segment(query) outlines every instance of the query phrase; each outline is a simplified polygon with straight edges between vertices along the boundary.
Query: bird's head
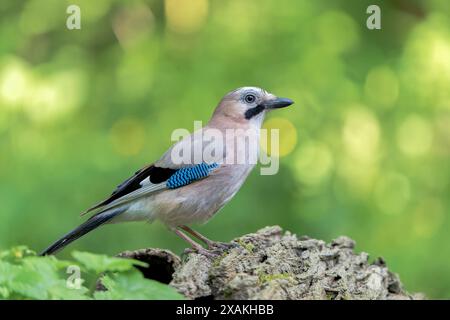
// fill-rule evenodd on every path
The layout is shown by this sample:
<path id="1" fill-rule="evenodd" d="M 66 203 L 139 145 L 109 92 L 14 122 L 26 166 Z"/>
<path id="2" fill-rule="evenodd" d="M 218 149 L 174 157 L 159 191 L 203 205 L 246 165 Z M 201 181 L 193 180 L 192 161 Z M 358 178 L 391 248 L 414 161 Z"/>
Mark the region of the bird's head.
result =
<path id="1" fill-rule="evenodd" d="M 242 87 L 228 93 L 222 98 L 213 115 L 213 120 L 215 117 L 220 118 L 224 117 L 229 118 L 240 123 L 253 123 L 257 125 L 261 125 L 265 112 L 275 109 L 286 107 L 294 103 L 292 100 L 278 97 L 258 87 Z"/>

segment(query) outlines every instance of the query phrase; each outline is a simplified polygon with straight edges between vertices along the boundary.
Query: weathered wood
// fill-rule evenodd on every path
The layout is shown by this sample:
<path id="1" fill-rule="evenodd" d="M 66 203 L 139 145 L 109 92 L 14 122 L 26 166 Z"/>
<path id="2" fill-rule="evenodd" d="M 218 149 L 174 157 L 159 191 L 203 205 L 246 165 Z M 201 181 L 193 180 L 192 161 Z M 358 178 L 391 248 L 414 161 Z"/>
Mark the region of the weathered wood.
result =
<path id="1" fill-rule="evenodd" d="M 188 253 L 182 260 L 168 250 L 146 249 L 125 252 L 119 255 L 148 262 L 150 266 L 147 270 L 141 269 L 146 277 L 168 283 L 189 299 L 205 298 L 220 299 L 420 299 L 424 297 L 420 294 L 410 294 L 405 291 L 397 275 L 389 271 L 383 259 L 379 258 L 369 263 L 367 253 L 354 253 L 355 241 L 343 236 L 326 245 L 325 241 L 301 237 L 285 232 L 279 226 L 271 226 L 233 240 L 237 246 L 226 250 L 220 250 L 217 257 L 207 257 L 194 253 Z"/>

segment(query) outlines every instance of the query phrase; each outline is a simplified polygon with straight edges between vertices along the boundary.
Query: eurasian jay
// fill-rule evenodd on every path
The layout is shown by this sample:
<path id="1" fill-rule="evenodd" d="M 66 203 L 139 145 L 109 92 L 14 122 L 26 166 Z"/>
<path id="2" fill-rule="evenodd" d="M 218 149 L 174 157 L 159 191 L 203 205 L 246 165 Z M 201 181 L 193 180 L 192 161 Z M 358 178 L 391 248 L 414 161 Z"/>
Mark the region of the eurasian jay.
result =
<path id="1" fill-rule="evenodd" d="M 246 146 L 253 140 L 256 144 L 254 151 L 259 154 L 259 135 L 266 111 L 286 107 L 294 103 L 291 99 L 277 97 L 258 87 L 242 87 L 228 93 L 220 101 L 207 125 L 178 141 L 156 162 L 142 168 L 116 188 L 110 197 L 83 212 L 93 214 L 88 220 L 62 237 L 44 251 L 42 255 L 53 254 L 75 240 L 103 224 L 130 221 L 152 221 L 159 219 L 171 230 L 189 243 L 194 251 L 206 255 L 212 255 L 215 249 L 223 244 L 210 240 L 187 226 L 189 224 L 206 222 L 228 202 L 240 188 L 255 165 L 255 161 L 250 161 L 251 157 L 256 155 L 236 147 L 236 139 L 245 134 Z M 212 142 L 211 135 L 205 134 L 209 131 L 214 132 L 217 138 L 221 133 L 224 140 Z M 208 250 L 189 237 L 186 232 L 207 245 Z M 205 152 L 211 155 L 215 159 L 205 159 Z M 191 154 L 181 154 L 181 150 Z M 236 161 L 240 157 L 245 161 Z M 185 160 L 180 162 L 180 156 Z"/>

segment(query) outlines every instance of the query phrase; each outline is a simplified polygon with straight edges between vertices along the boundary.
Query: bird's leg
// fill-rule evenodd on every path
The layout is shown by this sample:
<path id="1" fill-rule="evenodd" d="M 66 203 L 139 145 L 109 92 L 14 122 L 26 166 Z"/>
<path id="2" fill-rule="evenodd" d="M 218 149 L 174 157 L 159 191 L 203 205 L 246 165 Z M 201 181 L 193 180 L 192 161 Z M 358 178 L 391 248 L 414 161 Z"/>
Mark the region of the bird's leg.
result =
<path id="1" fill-rule="evenodd" d="M 209 247 L 213 242 L 213 241 L 207 238 L 198 232 L 184 225 L 179 227 L 204 243 Z"/>
<path id="2" fill-rule="evenodd" d="M 206 256 L 211 257 L 215 256 L 216 255 L 209 251 L 204 248 L 199 244 L 186 235 L 176 228 L 172 229 L 175 234 L 176 234 L 191 245 L 194 251 L 195 251 Z"/>
<path id="3" fill-rule="evenodd" d="M 228 249 L 234 245 L 232 244 L 219 242 L 213 241 L 207 238 L 198 232 L 184 225 L 179 227 L 184 230 L 207 245 L 208 249 L 216 249 L 214 248 Z"/>

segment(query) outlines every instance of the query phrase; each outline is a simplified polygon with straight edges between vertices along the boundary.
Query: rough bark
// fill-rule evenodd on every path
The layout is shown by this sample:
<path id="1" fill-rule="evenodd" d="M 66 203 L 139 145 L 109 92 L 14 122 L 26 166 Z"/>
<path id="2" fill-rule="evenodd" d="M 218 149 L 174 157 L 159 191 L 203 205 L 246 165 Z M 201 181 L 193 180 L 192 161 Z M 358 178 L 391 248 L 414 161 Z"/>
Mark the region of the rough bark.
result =
<path id="1" fill-rule="evenodd" d="M 209 298 L 214 299 L 383 299 L 423 299 L 421 294 L 410 294 L 405 291 L 397 275 L 389 271 L 383 259 L 378 258 L 370 264 L 366 252 L 354 253 L 355 242 L 349 238 L 342 236 L 327 244 L 323 241 L 294 235 L 289 232 L 284 232 L 277 225 L 259 230 L 255 233 L 245 235 L 231 241 L 237 245 L 230 249 L 219 251 L 218 257 L 207 257 L 194 253 L 185 254 L 182 259 L 168 250 L 152 249 L 145 249 L 124 252 L 119 256 L 130 257 L 147 262 L 150 266 L 141 270 L 146 277 L 170 284 L 189 299 Z"/>

